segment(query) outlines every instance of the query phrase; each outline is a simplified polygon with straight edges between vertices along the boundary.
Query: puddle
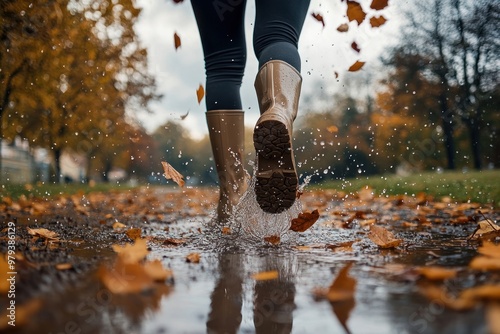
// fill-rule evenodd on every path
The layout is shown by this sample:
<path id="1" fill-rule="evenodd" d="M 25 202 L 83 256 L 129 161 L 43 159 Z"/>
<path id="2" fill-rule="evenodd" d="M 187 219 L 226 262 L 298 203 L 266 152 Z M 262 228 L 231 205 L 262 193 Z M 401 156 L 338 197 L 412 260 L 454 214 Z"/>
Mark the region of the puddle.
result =
<path id="1" fill-rule="evenodd" d="M 393 232 L 405 240 L 405 245 L 395 250 L 381 250 L 368 240 L 365 230 L 354 222 L 352 228 L 333 228 L 330 218 L 323 216 L 310 231 L 300 234 L 286 232 L 289 223 L 252 230 L 252 219 L 264 219 L 268 225 L 274 222 L 261 215 L 257 218 L 247 213 L 238 216 L 237 229 L 247 233 L 238 238 L 207 232 L 206 228 L 211 216 L 205 215 L 173 220 L 168 223 L 149 223 L 143 231 L 159 240 L 167 238 L 183 238 L 189 241 L 182 245 L 168 246 L 153 241 L 148 259 L 160 259 L 163 265 L 173 271 L 174 279 L 159 289 L 138 294 L 114 295 L 105 288 L 94 275 L 43 297 L 43 309 L 23 327 L 18 328 L 17 333 L 300 333 L 462 333 L 488 333 L 483 308 L 479 307 L 467 312 L 457 312 L 445 309 L 439 301 L 429 301 L 419 293 L 416 281 L 399 274 L 406 267 L 434 265 L 463 268 L 476 253 L 476 245 L 468 243 L 466 237 L 474 230 L 475 224 L 447 225 L 425 228 L 404 228 L 396 226 Z M 353 263 L 349 275 L 356 279 L 357 285 L 352 309 L 346 318 L 346 306 L 315 300 L 313 291 L 318 288 L 328 288 L 340 270 L 348 263 Z M 109 256 L 110 252 L 99 246 L 75 243 L 75 256 Z M 280 234 L 283 242 L 277 247 L 260 241 L 268 234 Z M 266 271 L 278 271 L 277 279 L 257 281 L 252 275 Z M 336 251 L 324 246 L 340 244 L 358 239 L 351 249 Z M 187 263 L 186 256 L 194 252 L 201 254 L 200 263 Z M 461 286 L 472 286 L 481 276 L 461 280 Z M 359 207 L 354 210 L 365 210 L 368 216 L 377 214 L 373 208 Z M 335 210 L 335 203 L 331 202 L 328 210 Z M 113 240 L 103 240 L 104 245 L 112 244 Z M 300 212 L 299 202 L 293 212 Z M 400 216 L 406 215 L 402 209 Z"/>

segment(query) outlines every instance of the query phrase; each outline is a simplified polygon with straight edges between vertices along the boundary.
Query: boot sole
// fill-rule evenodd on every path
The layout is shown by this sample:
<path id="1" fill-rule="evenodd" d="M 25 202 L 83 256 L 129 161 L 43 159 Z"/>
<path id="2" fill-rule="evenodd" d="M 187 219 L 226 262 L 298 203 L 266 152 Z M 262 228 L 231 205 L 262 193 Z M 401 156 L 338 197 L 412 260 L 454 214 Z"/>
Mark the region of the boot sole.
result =
<path id="1" fill-rule="evenodd" d="M 256 198 L 259 205 L 263 211 L 270 213 L 280 213 L 291 207 L 295 201 L 297 189 L 298 180 L 295 168 L 291 139 L 285 124 L 275 120 L 268 120 L 258 124 L 255 128 L 253 138 L 258 161 L 258 168 L 255 188 Z"/>

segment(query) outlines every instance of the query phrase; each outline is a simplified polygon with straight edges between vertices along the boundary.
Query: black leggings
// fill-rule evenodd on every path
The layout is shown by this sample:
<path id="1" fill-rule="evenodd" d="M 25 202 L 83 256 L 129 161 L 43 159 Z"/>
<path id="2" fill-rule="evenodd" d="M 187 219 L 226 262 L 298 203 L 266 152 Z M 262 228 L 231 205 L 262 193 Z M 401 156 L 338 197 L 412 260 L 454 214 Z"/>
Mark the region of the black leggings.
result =
<path id="1" fill-rule="evenodd" d="M 204 53 L 206 76 L 206 104 L 207 110 L 229 109 L 242 109 L 240 94 L 240 89 L 246 62 L 246 49 L 244 19 L 246 0 L 191 0 L 201 38 Z M 299 38 L 309 5 L 310 0 L 255 0 L 256 6 L 256 15 L 254 28 L 253 41 L 254 50 L 260 66 L 271 60 L 283 60 L 295 68 L 300 72 L 300 58 L 297 48 Z"/>

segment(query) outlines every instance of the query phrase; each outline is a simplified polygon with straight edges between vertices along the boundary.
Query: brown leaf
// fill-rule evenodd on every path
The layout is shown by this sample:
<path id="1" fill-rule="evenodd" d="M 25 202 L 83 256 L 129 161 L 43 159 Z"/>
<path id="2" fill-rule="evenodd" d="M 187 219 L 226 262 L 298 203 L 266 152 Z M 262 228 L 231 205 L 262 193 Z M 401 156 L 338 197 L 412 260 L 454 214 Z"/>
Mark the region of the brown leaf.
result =
<path id="1" fill-rule="evenodd" d="M 500 260 L 496 258 L 492 258 L 484 256 L 478 256 L 474 258 L 473 258 L 469 265 L 470 268 L 475 270 L 486 271 L 495 271 L 500 270 Z"/>
<path id="2" fill-rule="evenodd" d="M 203 86 L 202 87 L 201 83 L 196 91 L 197 98 L 199 105 L 200 103 L 203 98 L 205 94 L 205 92 Z"/>
<path id="3" fill-rule="evenodd" d="M 464 298 L 453 298 L 448 295 L 444 289 L 435 285 L 425 285 L 420 287 L 419 291 L 431 301 L 434 303 L 438 303 L 442 304 L 448 308 L 458 311 L 468 310 L 474 307 L 476 303 L 473 300 Z"/>
<path id="4" fill-rule="evenodd" d="M 426 267 L 422 267 L 416 268 L 417 273 L 429 280 L 436 281 L 440 281 L 451 278 L 455 277 L 457 273 L 457 269 L 452 269 L 434 266 L 428 266 Z"/>
<path id="5" fill-rule="evenodd" d="M 7 279 L 9 278 L 7 274 L 7 273 L 12 271 L 10 267 L 9 266 L 7 259 L 7 254 L 0 254 L 0 293 L 2 293 L 2 295 L 8 291 L 9 291 L 10 285 L 9 281 Z"/>
<path id="6" fill-rule="evenodd" d="M 44 305 L 40 299 L 32 299 L 27 302 L 21 305 L 15 304 L 16 308 L 15 313 L 15 322 L 16 328 L 21 326 L 25 324 L 30 321 L 33 321 L 33 315 Z M 8 324 L 8 321 L 2 320 L 0 323 L 0 331 L 11 332 L 13 327 Z M 9 319 L 10 310 L 2 311 L 0 315 L 1 319 Z"/>
<path id="7" fill-rule="evenodd" d="M 370 228 L 370 232 L 368 235 L 369 239 L 381 248 L 393 248 L 398 246 L 402 241 L 401 239 L 395 239 L 393 233 L 382 227 L 373 224 Z"/>
<path id="8" fill-rule="evenodd" d="M 489 333 L 494 334 L 500 334 L 500 302 L 495 302 L 497 303 L 492 303 L 487 307 L 486 312 L 486 317 L 488 325 L 489 331 Z"/>
<path id="9" fill-rule="evenodd" d="M 359 70 L 364 66 L 365 62 L 357 61 L 349 67 L 348 71 L 353 72 L 355 72 Z"/>
<path id="10" fill-rule="evenodd" d="M 381 26 L 387 22 L 387 19 L 383 16 L 374 17 L 376 16 L 370 18 L 370 25 L 373 27 L 377 27 Z"/>
<path id="11" fill-rule="evenodd" d="M 186 262 L 193 263 L 199 263 L 200 261 L 200 254 L 196 252 L 195 252 L 188 254 L 186 257 Z"/>
<path id="12" fill-rule="evenodd" d="M 381 10 L 388 6 L 388 0 L 373 0 L 370 6 L 370 8 L 374 9 L 375 10 Z"/>
<path id="13" fill-rule="evenodd" d="M 359 239 L 356 240 L 348 241 L 335 244 L 327 244 L 325 247 L 328 249 L 330 249 L 336 252 L 343 252 L 341 251 L 348 252 L 352 252 L 353 250 L 352 246 L 354 243 L 359 241 Z"/>
<path id="14" fill-rule="evenodd" d="M 299 217 L 292 219 L 290 230 L 297 232 L 303 232 L 310 228 L 318 219 L 319 217 L 319 213 L 317 209 L 312 212 L 309 212 L 299 213 Z"/>
<path id="15" fill-rule="evenodd" d="M 491 300 L 500 301 L 500 284 L 495 285 L 493 284 L 486 284 L 484 285 L 478 286 L 464 290 L 460 295 L 460 298 L 468 300 Z"/>
<path id="16" fill-rule="evenodd" d="M 271 235 L 273 236 L 268 236 L 263 238 L 264 240 L 265 241 L 274 245 L 278 245 L 279 244 L 281 240 L 280 241 L 280 236 L 279 236 Z"/>
<path id="17" fill-rule="evenodd" d="M 71 263 L 59 263 L 61 264 L 56 264 L 56 269 L 61 270 L 67 270 L 72 268 L 73 267 Z"/>
<path id="18" fill-rule="evenodd" d="M 171 179 L 175 182 L 181 187 L 183 187 L 185 183 L 183 179 L 183 175 L 182 175 L 173 168 L 169 163 L 162 161 L 161 163 L 163 167 L 165 179 Z"/>
<path id="19" fill-rule="evenodd" d="M 174 36 L 174 44 L 176 51 L 181 45 L 181 40 L 178 34 L 175 31 Z"/>
<path id="20" fill-rule="evenodd" d="M 469 238 L 470 239 L 491 239 L 500 236 L 500 226 L 496 225 L 491 221 L 486 219 L 479 222 L 478 221 L 478 226 L 476 230 L 474 232 Z"/>
<path id="21" fill-rule="evenodd" d="M 117 253 L 121 261 L 125 264 L 133 263 L 137 263 L 142 260 L 147 256 L 149 252 L 146 240 L 142 239 L 136 239 L 134 244 L 127 244 L 124 246 L 116 245 L 112 245 L 112 249 Z"/>
<path id="22" fill-rule="evenodd" d="M 485 242 L 482 246 L 478 248 L 478 253 L 479 253 L 483 255 L 499 259 L 500 261 L 500 245 L 496 245 L 491 242 Z"/>
<path id="23" fill-rule="evenodd" d="M 143 291 L 152 287 L 154 282 L 153 278 L 147 273 L 142 265 L 138 263 L 125 263 L 120 260 L 115 262 L 112 268 L 101 266 L 98 272 L 98 277 L 108 290 L 116 294 L 137 293 Z"/>
<path id="24" fill-rule="evenodd" d="M 132 228 L 128 230 L 125 233 L 127 236 L 128 237 L 133 240 L 138 239 L 142 238 L 141 237 L 142 232 L 140 228 Z"/>
<path id="25" fill-rule="evenodd" d="M 154 261 L 149 261 L 144 264 L 144 269 L 146 273 L 149 277 L 155 281 L 163 281 L 172 277 L 173 277 L 172 271 L 163 267 L 163 265 L 160 260 L 152 260 Z"/>
<path id="26" fill-rule="evenodd" d="M 356 42 L 352 42 L 351 47 L 352 49 L 359 53 L 360 52 L 360 48 L 358 46 Z"/>
<path id="27" fill-rule="evenodd" d="M 176 246 L 181 245 L 187 242 L 187 240 L 186 239 L 168 238 L 166 239 L 165 239 L 163 244 L 166 245 L 174 245 Z"/>
<path id="28" fill-rule="evenodd" d="M 27 227 L 27 230 L 30 235 L 36 236 L 47 239 L 47 240 L 51 240 L 53 241 L 58 240 L 58 235 L 57 233 L 44 228 L 30 229 L 32 228 Z"/>
<path id="29" fill-rule="evenodd" d="M 366 14 L 359 3 L 355 1 L 347 0 L 347 16 L 350 22 L 351 21 L 357 21 L 358 25 L 362 23 L 364 20 L 366 16 Z"/>
<path id="30" fill-rule="evenodd" d="M 322 23 L 323 29 L 325 26 L 325 24 L 324 19 L 322 15 L 317 13 L 312 13 L 312 16 L 318 21 Z"/>
<path id="31" fill-rule="evenodd" d="M 347 32 L 349 29 L 349 25 L 347 23 L 343 23 L 345 24 L 342 24 L 337 27 L 337 31 L 342 32 Z"/>
<path id="32" fill-rule="evenodd" d="M 125 224 L 119 222 L 115 222 L 114 224 L 113 222 L 112 228 L 115 230 L 119 230 L 123 229 L 127 227 Z"/>
<path id="33" fill-rule="evenodd" d="M 279 275 L 278 271 L 274 270 L 272 271 L 267 271 L 261 272 L 254 274 L 251 276 L 253 279 L 258 281 L 271 280 L 277 279 L 279 276 Z"/>
<path id="34" fill-rule="evenodd" d="M 357 281 L 353 278 L 347 275 L 353 263 L 349 263 L 341 269 L 337 276 L 330 287 L 327 293 L 326 297 L 329 301 L 334 302 L 349 300 L 354 298 Z"/>

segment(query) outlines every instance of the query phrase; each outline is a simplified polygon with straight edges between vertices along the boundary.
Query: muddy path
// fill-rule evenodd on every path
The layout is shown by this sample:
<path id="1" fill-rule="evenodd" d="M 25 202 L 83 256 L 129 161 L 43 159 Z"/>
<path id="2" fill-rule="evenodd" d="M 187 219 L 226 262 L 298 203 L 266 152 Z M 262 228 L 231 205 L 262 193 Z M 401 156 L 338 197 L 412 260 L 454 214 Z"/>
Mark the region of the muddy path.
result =
<path id="1" fill-rule="evenodd" d="M 263 216 L 250 216 L 245 210 L 232 226 L 210 226 L 210 220 L 217 193 L 212 189 L 141 189 L 124 192 L 69 196 L 48 201 L 36 200 L 4 201 L 0 207 L 2 226 L 0 237 L 0 251 L 8 256 L 11 244 L 15 254 L 12 262 L 1 261 L 2 282 L 15 275 L 15 284 L 0 284 L 2 318 L 1 331 L 19 333 L 411 333 L 498 333 L 500 293 L 500 252 L 498 226 L 499 210 L 472 203 L 455 203 L 448 199 L 436 200 L 422 193 L 414 196 L 378 197 L 366 189 L 352 195 L 327 190 L 304 192 L 293 214 L 318 210 L 319 219 L 304 232 L 288 231 L 289 222 L 262 222 Z M 372 226 L 379 226 L 383 234 L 375 235 Z M 8 310 L 13 300 L 15 304 L 14 312 Z M 14 287 L 15 297 L 8 297 Z"/>

